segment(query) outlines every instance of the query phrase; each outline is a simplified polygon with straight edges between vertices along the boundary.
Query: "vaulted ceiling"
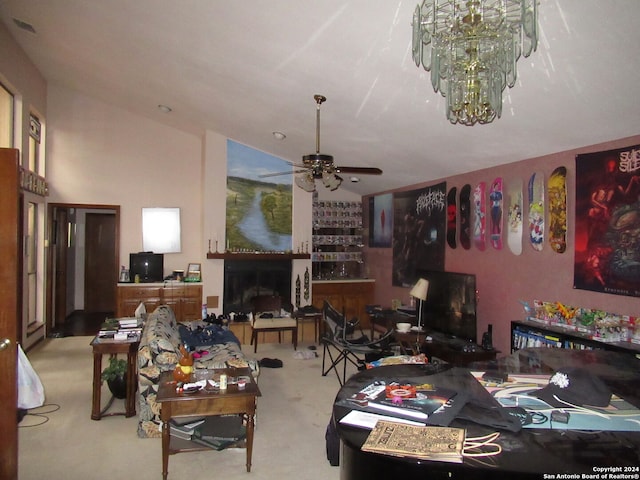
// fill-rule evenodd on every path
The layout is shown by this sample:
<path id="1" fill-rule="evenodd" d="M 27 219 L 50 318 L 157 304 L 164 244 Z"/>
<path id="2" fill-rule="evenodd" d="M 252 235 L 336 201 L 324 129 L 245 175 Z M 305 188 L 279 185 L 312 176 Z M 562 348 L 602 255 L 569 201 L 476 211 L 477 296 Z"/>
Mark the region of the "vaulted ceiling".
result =
<path id="1" fill-rule="evenodd" d="M 540 41 L 536 53 L 519 61 L 517 85 L 504 91 L 503 117 L 490 124 L 470 127 L 450 124 L 445 118 L 443 98 L 430 86 L 429 73 L 413 64 L 411 53 L 411 21 L 417 0 L 332 0 L 312 1 L 290 0 L 251 1 L 217 0 L 3 0 L 0 4 L 2 21 L 48 81 L 198 135 L 209 130 L 298 164 L 304 154 L 315 153 L 315 93 L 326 95 L 321 114 L 321 152 L 333 155 L 338 165 L 382 168 L 382 176 L 362 176 L 359 183 L 344 182 L 342 187 L 362 195 L 638 134 L 640 123 L 640 62 L 638 58 L 640 2 L 636 0 L 539 0 Z M 17 27 L 14 18 L 32 25 L 35 33 Z M 170 114 L 159 111 L 159 103 L 173 108 Z M 273 137 L 274 130 L 286 134 L 284 141 Z"/>

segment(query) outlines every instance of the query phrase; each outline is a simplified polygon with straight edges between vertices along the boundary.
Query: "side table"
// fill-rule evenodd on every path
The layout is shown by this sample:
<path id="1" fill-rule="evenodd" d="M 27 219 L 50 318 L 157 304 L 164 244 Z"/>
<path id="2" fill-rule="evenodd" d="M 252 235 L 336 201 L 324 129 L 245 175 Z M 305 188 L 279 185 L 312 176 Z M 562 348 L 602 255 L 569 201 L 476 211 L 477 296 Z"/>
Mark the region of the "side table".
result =
<path id="1" fill-rule="evenodd" d="M 321 327 L 323 318 L 322 312 L 304 313 L 303 311 L 297 310 L 294 314 L 294 318 L 295 318 L 301 321 L 314 321 L 314 342 L 319 343 L 321 331 Z"/>
<path id="2" fill-rule="evenodd" d="M 90 343 L 93 350 L 93 387 L 91 420 L 100 420 L 103 416 L 120 415 L 124 415 L 127 417 L 135 416 L 136 412 L 135 403 L 135 395 L 137 383 L 137 354 L 139 343 L 139 338 L 134 338 L 120 341 L 116 341 L 112 339 L 104 339 L 96 336 Z M 106 406 L 101 410 L 101 393 L 102 381 L 101 377 L 102 369 L 102 357 L 106 354 L 113 356 L 120 354 L 127 354 L 127 370 L 125 408 L 125 412 L 106 413 L 113 403 L 114 397 L 112 396 Z"/>
<path id="3" fill-rule="evenodd" d="M 172 446 L 169 423 L 170 419 L 175 416 L 209 416 L 233 414 L 243 415 L 246 420 L 246 470 L 250 473 L 254 428 L 254 418 L 256 410 L 256 399 L 262 395 L 249 369 L 214 369 L 214 377 L 224 373 L 230 377 L 245 376 L 249 379 L 244 389 L 239 389 L 235 383 L 229 384 L 227 390 L 223 391 L 216 389 L 203 389 L 193 394 L 187 394 L 176 391 L 177 384 L 174 380 L 171 371 L 161 374 L 157 396 L 157 402 L 161 404 L 162 434 L 162 472 L 163 480 L 167 480 L 168 472 L 168 455 L 186 451 L 209 450 L 209 448 L 194 444 L 187 447 Z"/>

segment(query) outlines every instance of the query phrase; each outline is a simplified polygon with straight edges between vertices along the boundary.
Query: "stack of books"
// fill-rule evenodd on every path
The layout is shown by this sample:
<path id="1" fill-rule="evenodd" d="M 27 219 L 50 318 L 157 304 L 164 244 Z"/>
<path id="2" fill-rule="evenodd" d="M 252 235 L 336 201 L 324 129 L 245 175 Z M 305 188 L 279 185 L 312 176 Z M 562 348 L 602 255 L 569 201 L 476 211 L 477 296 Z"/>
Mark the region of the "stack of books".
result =
<path id="1" fill-rule="evenodd" d="M 442 409 L 453 400 L 457 392 L 451 389 L 428 384 L 417 385 L 392 383 L 387 385 L 381 382 L 374 382 L 353 395 L 347 399 L 347 405 L 371 412 L 375 412 L 389 416 L 425 423 L 431 415 Z"/>
<path id="2" fill-rule="evenodd" d="M 126 317 L 124 318 L 109 318 L 102 324 L 97 336 L 101 340 L 125 341 L 138 340 L 141 336 L 143 324 L 142 320 L 134 317 Z"/>
<path id="3" fill-rule="evenodd" d="M 245 439 L 246 435 L 246 428 L 240 415 L 218 415 L 220 416 L 196 417 L 173 417 L 169 423 L 171 436 L 184 440 L 188 440 L 193 442 L 216 450 L 220 450 L 232 446 Z"/>
<path id="4" fill-rule="evenodd" d="M 134 333 L 141 334 L 143 325 L 143 323 L 141 319 L 134 317 L 127 317 L 123 318 L 118 318 L 118 332 Z"/>
<path id="5" fill-rule="evenodd" d="M 193 436 L 195 429 L 205 421 L 205 417 L 174 417 L 169 421 L 170 435 L 185 440 L 191 440 Z"/>

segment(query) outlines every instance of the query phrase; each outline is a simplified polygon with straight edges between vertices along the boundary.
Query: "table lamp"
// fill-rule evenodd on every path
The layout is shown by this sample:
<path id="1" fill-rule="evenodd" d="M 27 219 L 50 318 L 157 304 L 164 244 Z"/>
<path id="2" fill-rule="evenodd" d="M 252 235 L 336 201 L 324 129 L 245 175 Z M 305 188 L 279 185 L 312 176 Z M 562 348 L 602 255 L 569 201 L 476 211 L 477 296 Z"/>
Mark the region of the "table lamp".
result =
<path id="1" fill-rule="evenodd" d="M 411 290 L 410 295 L 415 298 L 419 299 L 418 312 L 418 331 L 422 331 L 422 305 L 423 301 L 427 299 L 427 294 L 429 286 L 429 281 L 423 278 L 420 278 Z"/>

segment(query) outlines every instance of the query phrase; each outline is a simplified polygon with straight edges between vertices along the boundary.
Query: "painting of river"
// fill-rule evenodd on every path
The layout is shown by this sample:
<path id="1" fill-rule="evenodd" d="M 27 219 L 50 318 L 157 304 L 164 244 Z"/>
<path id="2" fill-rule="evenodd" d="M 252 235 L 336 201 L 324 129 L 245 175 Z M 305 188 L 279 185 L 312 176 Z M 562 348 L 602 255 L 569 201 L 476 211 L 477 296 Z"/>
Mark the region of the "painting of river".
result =
<path id="1" fill-rule="evenodd" d="M 261 179 L 260 175 L 270 173 L 291 171 L 291 165 L 284 160 L 235 142 L 227 140 L 227 163 L 226 228 L 227 250 L 238 251 L 283 252 L 292 250 L 292 175 L 285 175 Z"/>

